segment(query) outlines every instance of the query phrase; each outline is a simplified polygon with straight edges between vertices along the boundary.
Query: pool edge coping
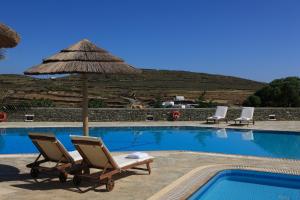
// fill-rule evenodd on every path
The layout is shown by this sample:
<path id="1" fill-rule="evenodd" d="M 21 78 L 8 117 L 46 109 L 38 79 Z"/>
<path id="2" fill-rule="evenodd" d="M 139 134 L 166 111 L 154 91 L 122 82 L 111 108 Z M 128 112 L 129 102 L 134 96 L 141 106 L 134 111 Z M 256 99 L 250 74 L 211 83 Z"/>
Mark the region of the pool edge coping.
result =
<path id="1" fill-rule="evenodd" d="M 208 165 L 195 168 L 189 172 L 182 176 L 163 188 L 147 199 L 148 200 L 173 200 L 175 199 L 184 200 L 192 196 L 198 189 L 202 187 L 212 179 L 216 175 L 221 172 L 225 170 L 237 170 L 235 169 L 243 170 L 258 171 L 262 172 L 277 173 L 295 175 L 300 175 L 300 171 L 294 170 L 289 170 L 270 168 L 258 167 L 242 165 L 224 164 L 214 164 L 212 165 Z"/>
<path id="2" fill-rule="evenodd" d="M 170 121 L 135 121 L 137 122 L 127 121 L 121 122 L 115 121 L 117 122 L 90 122 L 89 127 L 101 127 L 105 128 L 112 127 L 164 127 L 168 126 L 181 127 L 194 127 L 215 128 L 238 129 L 244 130 L 265 131 L 278 131 L 287 132 L 300 133 L 300 130 L 280 129 L 273 128 L 255 127 L 255 125 L 231 126 L 232 124 L 223 123 L 221 124 L 213 124 L 209 123 L 208 125 L 205 121 L 178 121 L 174 122 Z M 5 122 L 0 124 L 0 129 L 11 128 L 78 128 L 82 127 L 81 122 L 57 122 L 59 123 L 51 122 L 46 122 L 43 126 L 43 122 L 25 122 L 27 123 L 21 122 Z M 280 122 L 291 122 L 289 121 L 277 121 Z M 20 123 L 19 125 L 15 124 L 9 124 L 12 123 Z M 270 121 L 265 121 L 268 122 Z"/>

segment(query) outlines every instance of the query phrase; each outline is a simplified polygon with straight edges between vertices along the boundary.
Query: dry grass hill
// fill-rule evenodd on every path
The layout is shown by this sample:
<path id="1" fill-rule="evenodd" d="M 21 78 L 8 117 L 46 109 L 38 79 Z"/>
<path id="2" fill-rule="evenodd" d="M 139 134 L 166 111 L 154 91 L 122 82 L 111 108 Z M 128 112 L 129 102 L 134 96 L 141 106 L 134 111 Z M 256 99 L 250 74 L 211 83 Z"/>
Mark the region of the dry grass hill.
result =
<path id="1" fill-rule="evenodd" d="M 126 107 L 130 105 L 130 97 L 135 93 L 136 99 L 146 106 L 159 97 L 165 100 L 169 99 L 176 95 L 182 95 L 189 99 L 195 100 L 205 91 L 205 99 L 215 101 L 222 104 L 239 105 L 252 93 L 266 84 L 263 83 L 235 77 L 182 71 L 156 70 L 144 69 L 142 74 L 138 75 L 112 75 L 108 76 L 100 75 L 90 75 L 89 80 L 89 98 L 102 99 L 106 103 L 107 107 Z M 39 99 L 43 98 L 52 100 L 56 106 L 62 106 L 66 107 L 75 106 L 79 106 L 81 99 L 80 79 L 77 75 L 73 75 L 54 79 L 47 79 L 35 78 L 22 75 L 0 75 L 1 98 L 4 103 L 17 104 L 35 99 Z"/>

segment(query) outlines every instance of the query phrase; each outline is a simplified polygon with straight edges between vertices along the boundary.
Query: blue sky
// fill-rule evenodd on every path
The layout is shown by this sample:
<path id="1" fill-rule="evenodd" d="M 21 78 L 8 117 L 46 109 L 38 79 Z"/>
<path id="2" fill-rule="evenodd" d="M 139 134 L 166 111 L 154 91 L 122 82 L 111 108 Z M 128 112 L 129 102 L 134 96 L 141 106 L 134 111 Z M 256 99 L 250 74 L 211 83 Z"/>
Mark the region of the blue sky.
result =
<path id="1" fill-rule="evenodd" d="M 80 0 L 6 0 L 1 3 L 0 21 L 12 27 L 21 35 L 22 41 L 16 48 L 6 50 L 7 59 L 0 62 L 0 73 L 21 73 L 27 68 L 40 63 L 44 57 L 48 57 L 82 39 L 87 38 L 99 46 L 124 59 L 128 63 L 141 68 L 171 69 L 230 75 L 267 82 L 273 79 L 288 76 L 300 76 L 300 1 L 294 0 Z"/>

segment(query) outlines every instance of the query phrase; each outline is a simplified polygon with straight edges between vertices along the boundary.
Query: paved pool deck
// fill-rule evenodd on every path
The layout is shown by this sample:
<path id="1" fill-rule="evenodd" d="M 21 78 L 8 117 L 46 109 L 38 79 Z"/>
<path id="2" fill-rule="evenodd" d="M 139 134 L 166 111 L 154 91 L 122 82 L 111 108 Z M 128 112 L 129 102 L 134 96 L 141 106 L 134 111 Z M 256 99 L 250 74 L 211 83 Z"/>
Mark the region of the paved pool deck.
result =
<path id="1" fill-rule="evenodd" d="M 34 155 L 28 155 L 0 156 L 0 200 L 33 200 L 48 199 L 55 200 L 70 199 L 74 200 L 85 199 L 93 199 L 114 200 L 119 199 L 123 200 L 138 199 L 159 199 L 163 200 L 170 199 L 183 199 L 199 186 L 204 183 L 216 173 L 222 169 L 233 168 L 243 168 L 295 174 L 300 174 L 300 161 L 239 156 L 189 152 L 148 152 L 155 157 L 152 167 L 152 174 L 150 175 L 140 172 L 131 171 L 123 173 L 119 176 L 116 176 L 115 187 L 113 191 L 109 192 L 104 191 L 104 186 L 95 185 L 89 182 L 83 182 L 81 186 L 77 188 L 73 185 L 71 175 L 66 183 L 60 183 L 57 177 L 43 176 L 35 181 L 30 177 L 29 172 L 25 165 L 34 160 Z"/>
<path id="2" fill-rule="evenodd" d="M 131 171 L 122 173 L 120 176 L 116 176 L 115 189 L 111 192 L 104 192 L 104 186 L 96 185 L 86 181 L 77 189 L 72 183 L 72 176 L 70 176 L 67 182 L 63 184 L 55 177 L 43 176 L 35 181 L 30 177 L 29 172 L 25 165 L 33 161 L 36 155 L 31 154 L 25 155 L 0 155 L 0 199 L 23 200 L 51 199 L 55 200 L 70 199 L 74 200 L 85 199 L 121 200 L 138 199 L 159 199 L 163 200 L 172 199 L 184 199 L 194 191 L 198 187 L 207 182 L 213 175 L 222 170 L 235 168 L 248 169 L 293 174 L 300 174 L 300 160 L 276 159 L 256 157 L 194 152 L 178 151 L 157 151 L 148 153 L 155 157 L 152 167 L 152 174 L 148 175 L 143 172 Z M 222 123 L 217 125 L 208 125 L 201 122 L 100 122 L 90 124 L 90 125 L 107 127 L 112 126 L 188 126 L 230 127 L 236 128 L 236 126 L 227 125 Z M 257 122 L 255 126 L 251 125 L 237 128 L 250 128 L 270 130 L 300 131 L 300 122 L 266 121 L 268 122 Z M 0 123 L 0 128 L 15 127 L 74 127 L 81 126 L 81 123 L 76 123 L 52 122 L 44 123 L 34 122 L 28 123 L 23 122 L 19 123 L 10 122 L 8 123 Z"/>

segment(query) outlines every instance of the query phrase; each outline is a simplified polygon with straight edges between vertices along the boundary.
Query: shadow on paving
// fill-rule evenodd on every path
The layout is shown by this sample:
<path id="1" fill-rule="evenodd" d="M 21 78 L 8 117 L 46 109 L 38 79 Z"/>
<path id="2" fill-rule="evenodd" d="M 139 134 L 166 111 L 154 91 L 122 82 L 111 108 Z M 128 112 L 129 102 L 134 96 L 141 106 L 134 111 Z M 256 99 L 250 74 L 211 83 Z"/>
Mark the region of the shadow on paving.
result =
<path id="1" fill-rule="evenodd" d="M 28 174 L 20 174 L 20 170 L 17 168 L 13 166 L 2 164 L 0 164 L 0 182 L 9 181 L 29 181 L 31 178 L 32 177 Z"/>
<path id="2" fill-rule="evenodd" d="M 254 125 L 252 124 L 247 124 L 243 123 L 245 124 L 235 123 L 237 124 L 231 123 L 233 124 L 229 124 L 228 126 L 237 127 L 248 127 Z"/>
<path id="3" fill-rule="evenodd" d="M 47 177 L 43 179 L 40 179 L 42 178 L 37 179 L 33 182 L 22 184 L 15 184 L 11 186 L 15 187 L 30 190 L 53 190 L 62 189 L 74 192 L 80 193 L 84 193 L 93 190 L 96 192 L 106 192 L 106 191 L 105 187 L 99 188 L 100 186 L 104 186 L 105 184 L 106 183 L 92 180 L 82 180 L 82 182 L 79 187 L 73 185 L 72 179 L 69 178 L 66 183 L 60 183 L 57 177 L 52 178 L 48 177 Z M 138 173 L 134 171 L 125 171 L 121 173 L 114 176 L 113 175 L 113 179 L 117 182 L 114 183 L 118 185 L 117 180 L 133 175 L 149 175 L 145 173 Z"/>

